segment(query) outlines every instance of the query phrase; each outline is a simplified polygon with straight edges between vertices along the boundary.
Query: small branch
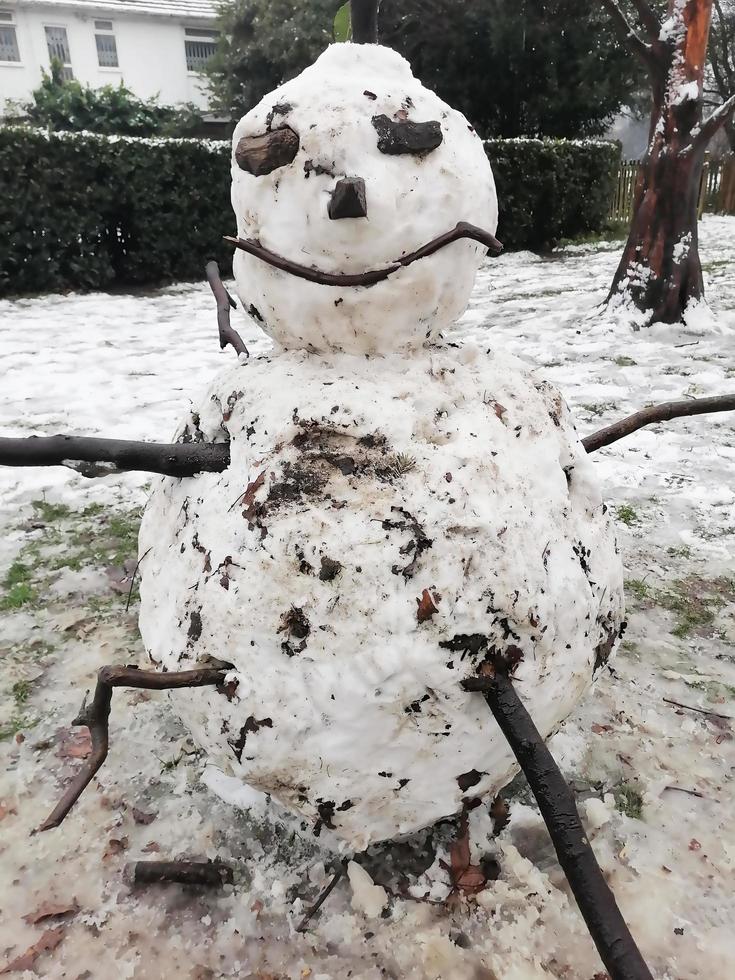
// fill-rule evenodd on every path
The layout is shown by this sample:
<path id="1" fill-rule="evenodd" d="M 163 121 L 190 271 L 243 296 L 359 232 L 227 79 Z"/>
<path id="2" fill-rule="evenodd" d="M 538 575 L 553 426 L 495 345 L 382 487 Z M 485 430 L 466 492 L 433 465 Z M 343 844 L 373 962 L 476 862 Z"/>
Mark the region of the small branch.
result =
<path id="1" fill-rule="evenodd" d="M 482 244 L 493 254 L 498 256 L 504 247 L 492 234 L 476 226 L 466 222 L 460 222 L 451 231 L 439 236 L 420 248 L 397 259 L 388 267 L 356 274 L 337 274 L 325 273 L 285 258 L 261 245 L 257 240 L 224 236 L 225 241 L 278 269 L 308 281 L 323 285 L 340 287 L 371 286 L 383 281 L 396 272 L 456 241 L 466 238 Z"/>
<path id="2" fill-rule="evenodd" d="M 93 700 L 88 704 L 86 695 L 79 714 L 71 725 L 89 727 L 93 750 L 86 764 L 63 795 L 61 800 L 37 830 L 44 831 L 59 826 L 105 761 L 109 747 L 109 717 L 111 708 L 112 692 L 115 687 L 126 687 L 150 690 L 164 690 L 223 685 L 227 670 L 223 668 L 202 668 L 179 672 L 163 672 L 149 671 L 127 666 L 107 666 L 99 670 Z"/>
<path id="3" fill-rule="evenodd" d="M 718 713 L 705 709 L 680 703 L 676 701 L 666 698 L 661 699 L 666 703 L 679 708 L 702 714 L 702 715 L 714 717 L 725 720 L 735 720 L 732 716 Z"/>
<path id="4" fill-rule="evenodd" d="M 352 0 L 350 5 L 351 11 L 352 39 L 354 43 L 363 43 L 378 44 L 378 16 L 379 0 Z"/>
<path id="5" fill-rule="evenodd" d="M 612 18 L 614 26 L 621 38 L 632 51 L 650 67 L 655 61 L 651 46 L 645 43 L 632 27 L 616 0 L 600 0 Z"/>
<path id="6" fill-rule="evenodd" d="M 231 867 L 221 862 L 155 861 L 140 861 L 133 864 L 131 870 L 132 882 L 135 886 L 162 883 L 170 883 L 219 888 L 226 884 L 232 884 L 234 879 L 233 871 Z"/>
<path id="7" fill-rule="evenodd" d="M 492 675 L 470 677 L 462 683 L 465 690 L 481 692 L 514 753 L 535 797 L 573 894 L 604 964 L 613 980 L 652 980 L 651 975 L 631 935 L 597 862 L 581 823 L 571 791 L 517 693 L 505 665 L 497 662 Z M 493 670 L 486 664 L 484 669 Z"/>
<path id="8" fill-rule="evenodd" d="M 233 348 L 238 356 L 242 353 L 249 358 L 249 352 L 237 331 L 230 324 L 230 308 L 236 308 L 236 304 L 228 292 L 221 279 L 218 265 L 214 260 L 206 264 L 206 277 L 217 303 L 217 319 L 218 323 L 220 348 L 224 349 L 229 343 Z"/>
<path id="9" fill-rule="evenodd" d="M 661 23 L 657 15 L 646 0 L 632 0 L 638 14 L 639 19 L 647 34 L 652 41 L 658 39 L 661 31 Z"/>
<path id="10" fill-rule="evenodd" d="M 346 862 L 343 862 L 335 873 L 330 881 L 320 894 L 317 900 L 314 904 L 306 913 L 297 927 L 296 932 L 300 933 L 305 932 L 310 921 L 319 910 L 339 882 L 344 876 L 346 872 Z"/>
<path id="11" fill-rule="evenodd" d="M 721 126 L 725 124 L 735 111 L 735 94 L 733 94 L 704 120 L 702 122 L 694 133 L 694 145 L 699 148 L 705 147 L 716 133 Z"/>
<path id="12" fill-rule="evenodd" d="M 679 400 L 664 403 L 644 409 L 596 432 L 581 440 L 586 451 L 590 453 L 609 445 L 631 434 L 644 426 L 677 418 L 711 413 L 715 413 L 735 410 L 735 394 L 707 398 Z"/>
<path id="13" fill-rule="evenodd" d="M 62 435 L 46 437 L 0 438 L 0 465 L 18 467 L 64 465 L 90 477 L 130 471 L 152 472 L 180 478 L 195 475 L 201 472 L 221 472 L 229 467 L 230 457 L 229 443 L 183 443 L 167 444 Z"/>
<path id="14" fill-rule="evenodd" d="M 141 563 L 145 557 L 149 554 L 153 547 L 149 547 L 146 551 L 137 561 L 131 577 L 130 586 L 128 592 L 125 610 L 126 614 L 129 610 L 133 591 L 137 574 Z"/>

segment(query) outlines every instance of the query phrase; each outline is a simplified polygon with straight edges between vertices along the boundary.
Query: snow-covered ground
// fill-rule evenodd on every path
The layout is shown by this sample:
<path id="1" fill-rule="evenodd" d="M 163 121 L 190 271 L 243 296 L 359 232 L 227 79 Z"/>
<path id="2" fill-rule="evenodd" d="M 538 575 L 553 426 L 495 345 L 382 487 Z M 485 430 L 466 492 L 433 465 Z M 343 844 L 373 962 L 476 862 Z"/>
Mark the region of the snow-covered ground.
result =
<path id="1" fill-rule="evenodd" d="M 144 663 L 134 604 L 125 612 L 127 587 L 146 478 L 132 475 L 93 482 L 62 470 L 0 470 L 0 759 L 0 968 L 34 946 L 37 973 L 46 977 L 145 978 L 441 978 L 445 980 L 530 980 L 542 977 L 588 980 L 602 968 L 555 860 L 544 826 L 521 779 L 511 784 L 511 823 L 491 841 L 485 808 L 472 814 L 473 857 L 495 853 L 501 876 L 473 899 L 444 904 L 401 898 L 341 882 L 303 937 L 293 929 L 325 881 L 330 852 L 274 807 L 256 802 L 250 812 L 236 811 L 213 795 L 202 780 L 203 767 L 165 695 L 119 691 L 113 701 L 110 759 L 60 829 L 31 837 L 90 747 L 69 725 L 98 667 L 109 662 Z M 735 716 L 735 420 L 723 414 L 651 427 L 594 456 L 609 502 L 617 514 L 627 573 L 628 633 L 614 668 L 552 741 L 552 748 L 575 788 L 596 852 L 656 978 L 724 978 L 735 974 L 735 868 L 733 720 Z M 520 252 L 486 263 L 459 332 L 510 351 L 537 365 L 538 375 L 559 385 L 585 434 L 654 401 L 735 391 L 735 218 L 704 218 L 702 254 L 714 322 L 699 314 L 689 329 L 660 328 L 633 333 L 610 315 L 594 314 L 613 272 L 621 245 L 577 246 L 547 259 Z M 0 435 L 69 433 L 165 440 L 214 372 L 235 355 L 218 351 L 213 303 L 206 285 L 181 285 L 148 295 L 51 296 L 0 303 Z M 129 861 L 154 857 L 221 858 L 235 866 L 235 883 L 220 892 L 192 893 L 175 886 L 133 889 L 122 874 Z M 370 866 L 376 877 L 398 888 L 401 869 L 415 885 L 417 852 L 405 848 L 381 851 Z M 413 893 L 447 894 L 437 864 Z M 241 331 L 251 351 L 266 347 L 254 326 Z M 27 922 L 23 916 L 64 910 L 66 914 Z"/>

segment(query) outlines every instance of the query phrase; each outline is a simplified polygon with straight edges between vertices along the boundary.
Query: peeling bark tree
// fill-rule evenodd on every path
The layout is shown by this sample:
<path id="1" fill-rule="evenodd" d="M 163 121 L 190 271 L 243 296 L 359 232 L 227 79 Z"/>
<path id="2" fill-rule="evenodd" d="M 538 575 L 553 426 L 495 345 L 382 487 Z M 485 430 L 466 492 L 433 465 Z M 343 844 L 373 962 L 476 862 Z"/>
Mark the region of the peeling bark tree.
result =
<path id="1" fill-rule="evenodd" d="M 649 143 L 636 186 L 633 217 L 628 239 L 607 299 L 622 296 L 648 315 L 648 322 L 679 323 L 689 303 L 703 297 L 704 289 L 698 249 L 698 197 L 705 151 L 709 140 L 735 111 L 734 95 L 703 121 L 703 83 L 713 0 L 668 0 L 667 18 L 662 22 L 646 0 L 631 0 L 640 26 L 640 34 L 630 23 L 617 0 L 601 0 L 626 44 L 646 65 L 652 85 L 652 106 Z"/>

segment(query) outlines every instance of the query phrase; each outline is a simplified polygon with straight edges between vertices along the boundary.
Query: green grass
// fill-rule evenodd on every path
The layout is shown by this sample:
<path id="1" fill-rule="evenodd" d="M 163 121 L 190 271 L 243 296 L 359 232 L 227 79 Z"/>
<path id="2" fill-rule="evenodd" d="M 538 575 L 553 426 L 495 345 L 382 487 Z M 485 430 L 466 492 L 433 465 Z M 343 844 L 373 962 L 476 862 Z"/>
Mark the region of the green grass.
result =
<path id="1" fill-rule="evenodd" d="M 619 521 L 624 524 L 630 527 L 641 522 L 636 511 L 631 505 L 624 504 L 616 507 L 616 514 Z"/>
<path id="2" fill-rule="evenodd" d="M 601 403 L 591 403 L 583 404 L 579 407 L 589 414 L 596 417 L 600 417 L 610 410 L 614 410 L 618 407 L 615 402 L 603 402 Z"/>
<path id="3" fill-rule="evenodd" d="M 0 725 L 0 742 L 13 738 L 18 732 L 30 730 L 38 724 L 38 720 L 29 720 L 26 716 L 14 715 L 9 721 Z"/>
<path id="4" fill-rule="evenodd" d="M 694 577 L 689 579 L 674 581 L 669 588 L 656 592 L 656 603 L 676 615 L 677 622 L 671 634 L 682 639 L 687 637 L 694 631 L 702 631 L 712 626 L 717 612 L 729 601 L 735 601 L 735 582 L 724 577 L 708 580 Z"/>
<path id="5" fill-rule="evenodd" d="M 0 610 L 8 610 L 17 609 L 33 601 L 35 597 L 35 593 L 31 583 L 31 576 L 32 572 L 30 566 L 20 560 L 16 560 L 10 567 L 2 584 L 5 591 L 4 595 L 0 597 Z"/>
<path id="6" fill-rule="evenodd" d="M 51 504 L 44 500 L 33 500 L 32 505 L 37 512 L 40 519 L 47 523 L 51 523 L 57 521 L 62 518 L 68 517 L 71 513 L 71 509 L 66 505 L 62 504 Z"/>
<path id="7" fill-rule="evenodd" d="M 672 557 L 688 559 L 691 557 L 692 553 L 691 548 L 685 545 L 678 547 L 671 547 L 667 548 L 667 554 Z"/>
<path id="8" fill-rule="evenodd" d="M 639 790 L 632 783 L 624 782 L 614 788 L 614 796 L 616 808 L 630 818 L 635 819 L 642 819 L 643 799 Z"/>
<path id="9" fill-rule="evenodd" d="M 617 366 L 622 367 L 637 366 L 637 362 L 632 358 L 624 355 L 614 358 L 614 362 Z"/>
<path id="10" fill-rule="evenodd" d="M 640 601 L 644 600 L 650 596 L 648 585 L 644 580 L 636 579 L 625 580 L 625 591 Z"/>
<path id="11" fill-rule="evenodd" d="M 13 684 L 11 690 L 16 706 L 20 708 L 28 701 L 32 690 L 32 683 L 27 680 L 19 680 Z"/>

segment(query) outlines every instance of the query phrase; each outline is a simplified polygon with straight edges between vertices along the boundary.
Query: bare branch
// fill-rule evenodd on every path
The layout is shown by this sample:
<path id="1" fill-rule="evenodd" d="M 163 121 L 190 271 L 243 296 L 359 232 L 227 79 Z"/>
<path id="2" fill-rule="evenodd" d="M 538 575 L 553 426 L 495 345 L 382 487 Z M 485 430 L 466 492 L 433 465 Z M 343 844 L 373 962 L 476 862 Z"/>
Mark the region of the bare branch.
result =
<path id="1" fill-rule="evenodd" d="M 221 861 L 194 862 L 178 861 L 140 861 L 133 864 L 130 870 L 133 885 L 144 885 L 162 883 L 177 883 L 190 886 L 221 887 L 225 884 L 232 884 L 234 879 L 232 868 Z"/>
<path id="2" fill-rule="evenodd" d="M 88 705 L 86 696 L 76 719 L 71 723 L 75 726 L 85 726 L 89 727 L 92 743 L 92 752 L 86 764 L 63 795 L 61 800 L 37 830 L 44 831 L 59 826 L 105 761 L 109 747 L 109 720 L 113 688 L 120 686 L 151 690 L 163 690 L 223 685 L 228 668 L 202 668 L 179 672 L 160 672 L 143 670 L 130 666 L 107 666 L 99 669 L 94 698 Z"/>
<path id="3" fill-rule="evenodd" d="M 735 394 L 707 398 L 673 401 L 650 407 L 633 414 L 582 439 L 582 443 L 586 451 L 590 453 L 609 445 L 631 434 L 644 426 L 677 418 L 718 412 L 735 411 Z"/>
<path id="4" fill-rule="evenodd" d="M 631 50 L 649 66 L 653 63 L 654 58 L 651 46 L 645 43 L 632 27 L 622 10 L 617 0 L 599 0 L 610 15 L 617 31 L 621 38 Z"/>
<path id="5" fill-rule="evenodd" d="M 379 0 L 351 0 L 351 14 L 352 36 L 354 43 L 378 43 L 378 16 Z"/>
<path id="6" fill-rule="evenodd" d="M 261 245 L 259 241 L 224 236 L 224 240 L 276 268 L 308 281 L 323 285 L 340 287 L 371 286 L 388 278 L 389 276 L 423 258 L 431 255 L 448 245 L 461 239 L 469 239 L 484 245 L 494 255 L 499 255 L 503 248 L 502 244 L 490 233 L 476 226 L 466 222 L 459 222 L 452 230 L 434 239 L 422 247 L 397 259 L 387 268 L 355 274 L 335 274 L 325 273 L 285 258 Z"/>
<path id="7" fill-rule="evenodd" d="M 657 40 L 661 31 L 661 23 L 659 18 L 650 5 L 646 0 L 632 0 L 637 12 L 641 24 L 651 40 Z"/>
<path id="8" fill-rule="evenodd" d="M 708 116 L 693 133 L 695 146 L 702 148 L 706 146 L 721 126 L 725 124 L 735 111 L 735 94 L 734 94 Z"/>
<path id="9" fill-rule="evenodd" d="M 230 452 L 228 443 L 154 443 L 61 435 L 45 437 L 0 438 L 0 465 L 21 467 L 63 465 L 89 477 L 102 476 L 120 472 L 137 471 L 156 473 L 180 478 L 194 475 L 201 472 L 221 472 L 229 466 Z"/>
<path id="10" fill-rule="evenodd" d="M 572 793 L 515 689 L 507 665 L 497 658 L 494 667 L 487 663 L 481 668 L 482 674 L 467 679 L 463 684 L 464 689 L 482 693 L 494 717 L 510 745 L 535 797 L 573 894 L 606 969 L 614 980 L 652 980 L 650 972 L 639 951 L 600 869 L 581 823 Z"/>
<path id="11" fill-rule="evenodd" d="M 221 279 L 218 265 L 214 260 L 206 264 L 206 274 L 208 282 L 217 302 L 217 314 L 219 333 L 220 348 L 224 349 L 229 343 L 233 348 L 238 356 L 242 353 L 249 357 L 249 351 L 237 331 L 230 324 L 230 308 L 236 308 L 236 303 L 229 294 Z"/>

